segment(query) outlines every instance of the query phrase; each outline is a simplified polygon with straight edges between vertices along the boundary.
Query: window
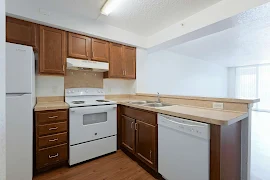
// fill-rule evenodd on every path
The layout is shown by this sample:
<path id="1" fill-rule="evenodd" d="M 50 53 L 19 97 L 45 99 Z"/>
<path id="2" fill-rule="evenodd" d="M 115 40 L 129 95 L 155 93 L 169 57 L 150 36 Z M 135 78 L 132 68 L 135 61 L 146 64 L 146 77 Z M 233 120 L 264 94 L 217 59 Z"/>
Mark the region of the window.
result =
<path id="1" fill-rule="evenodd" d="M 260 103 L 256 103 L 254 107 L 252 107 L 256 110 L 265 111 L 270 111 L 270 65 L 258 65 L 254 66 L 242 67 L 236 68 L 236 97 L 239 98 L 260 98 Z"/>

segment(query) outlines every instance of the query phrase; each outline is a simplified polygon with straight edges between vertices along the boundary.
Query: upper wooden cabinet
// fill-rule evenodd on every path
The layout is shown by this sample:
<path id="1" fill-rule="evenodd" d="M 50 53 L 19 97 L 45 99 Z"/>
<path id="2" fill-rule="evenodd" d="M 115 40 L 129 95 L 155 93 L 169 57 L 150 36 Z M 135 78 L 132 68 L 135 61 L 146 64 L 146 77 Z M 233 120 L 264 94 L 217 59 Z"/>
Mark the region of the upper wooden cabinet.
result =
<path id="1" fill-rule="evenodd" d="M 47 27 L 43 26 L 40 26 L 40 41 L 39 62 L 39 70 L 40 74 L 64 75 L 66 67 L 65 68 L 66 56 L 66 32 L 61 30 Z"/>
<path id="2" fill-rule="evenodd" d="M 124 67 L 125 71 L 124 74 L 126 78 L 135 79 L 136 79 L 136 48 L 125 46 L 123 46 L 123 51 Z"/>
<path id="3" fill-rule="evenodd" d="M 109 61 L 109 42 L 103 40 L 93 39 L 92 40 L 92 58 L 90 59 L 98 61 L 107 62 Z"/>
<path id="4" fill-rule="evenodd" d="M 91 59 L 91 38 L 84 36 L 72 33 L 68 33 L 68 56 L 73 58 L 86 59 Z"/>
<path id="5" fill-rule="evenodd" d="M 110 43 L 110 59 L 109 64 L 110 62 L 109 71 L 110 72 L 106 72 L 105 75 L 106 78 L 115 78 L 132 79 L 136 79 L 136 48 L 125 46 L 118 44 L 114 43 Z"/>
<path id="6" fill-rule="evenodd" d="M 35 51 L 38 51 L 38 30 L 37 26 L 39 25 L 33 23 L 17 19 L 9 17 L 6 17 L 6 41 L 8 42 L 25 45 L 33 47 Z"/>
<path id="7" fill-rule="evenodd" d="M 114 78 L 123 78 L 124 76 L 123 59 L 123 46 L 119 44 L 114 43 L 110 43 L 110 62 L 109 67 L 110 69 L 108 73 L 109 73 L 109 77 Z"/>

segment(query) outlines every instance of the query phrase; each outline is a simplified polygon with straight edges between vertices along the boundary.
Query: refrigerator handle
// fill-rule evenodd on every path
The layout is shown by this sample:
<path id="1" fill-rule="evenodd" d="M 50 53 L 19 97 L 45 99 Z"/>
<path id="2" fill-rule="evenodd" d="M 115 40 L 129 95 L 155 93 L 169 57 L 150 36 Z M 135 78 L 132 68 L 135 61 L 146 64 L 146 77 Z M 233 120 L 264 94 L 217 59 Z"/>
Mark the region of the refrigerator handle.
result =
<path id="1" fill-rule="evenodd" d="M 6 97 L 20 97 L 26 94 L 15 93 L 13 94 L 6 94 Z"/>

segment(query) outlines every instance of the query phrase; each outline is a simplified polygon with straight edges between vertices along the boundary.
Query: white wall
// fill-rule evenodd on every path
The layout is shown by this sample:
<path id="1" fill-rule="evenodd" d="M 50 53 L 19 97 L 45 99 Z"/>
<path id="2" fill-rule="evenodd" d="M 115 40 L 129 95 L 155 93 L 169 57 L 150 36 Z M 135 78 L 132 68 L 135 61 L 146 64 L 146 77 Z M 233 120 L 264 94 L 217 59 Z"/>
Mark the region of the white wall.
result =
<path id="1" fill-rule="evenodd" d="M 106 95 L 115 94 L 135 94 L 136 89 L 136 85 L 135 80 L 130 80 L 112 79 L 104 79 L 103 82 L 104 88 Z"/>
<path id="2" fill-rule="evenodd" d="M 137 59 L 137 93 L 156 93 L 177 95 L 198 96 L 223 97 L 227 97 L 227 68 L 211 63 L 202 60 L 190 58 L 185 56 L 181 56 L 172 52 L 166 51 L 160 51 L 153 53 L 147 55 L 145 50 L 140 49 L 137 53 L 137 55 L 142 58 Z"/>
<path id="3" fill-rule="evenodd" d="M 235 98 L 236 96 L 236 89 L 234 88 L 236 88 L 235 84 L 236 86 L 235 82 L 236 84 L 236 69 L 235 67 L 232 67 L 228 68 L 228 97 Z"/>
<path id="4" fill-rule="evenodd" d="M 0 0 L 0 178 L 1 180 L 5 180 L 6 178 L 6 132 L 5 111 L 6 113 L 5 106 L 6 99 L 5 84 L 5 0 Z"/>
<path id="5" fill-rule="evenodd" d="M 37 97 L 52 96 L 64 96 L 64 77 L 58 76 L 41 76 L 37 75 L 36 78 L 36 95 Z"/>

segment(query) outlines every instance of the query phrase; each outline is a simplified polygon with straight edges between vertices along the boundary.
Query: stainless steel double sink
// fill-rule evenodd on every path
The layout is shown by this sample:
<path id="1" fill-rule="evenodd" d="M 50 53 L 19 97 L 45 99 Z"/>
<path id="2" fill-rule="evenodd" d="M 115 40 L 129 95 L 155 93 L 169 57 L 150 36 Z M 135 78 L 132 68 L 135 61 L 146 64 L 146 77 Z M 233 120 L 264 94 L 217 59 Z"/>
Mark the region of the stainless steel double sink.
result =
<path id="1" fill-rule="evenodd" d="M 172 106 L 171 104 L 161 103 L 162 102 L 148 101 L 132 101 L 128 103 L 132 104 L 145 106 L 152 107 L 161 107 Z"/>

